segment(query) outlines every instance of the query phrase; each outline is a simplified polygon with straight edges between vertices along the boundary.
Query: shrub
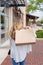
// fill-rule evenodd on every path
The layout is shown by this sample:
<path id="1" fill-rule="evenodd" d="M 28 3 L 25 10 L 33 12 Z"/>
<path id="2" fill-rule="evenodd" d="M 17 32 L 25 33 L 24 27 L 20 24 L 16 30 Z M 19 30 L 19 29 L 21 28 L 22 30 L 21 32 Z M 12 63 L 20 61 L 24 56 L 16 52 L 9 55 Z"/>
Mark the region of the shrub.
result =
<path id="1" fill-rule="evenodd" d="M 43 24 L 43 20 L 38 21 L 42 24 Z"/>
<path id="2" fill-rule="evenodd" d="M 36 32 L 37 38 L 43 38 L 43 30 L 39 30 L 37 31 Z"/>

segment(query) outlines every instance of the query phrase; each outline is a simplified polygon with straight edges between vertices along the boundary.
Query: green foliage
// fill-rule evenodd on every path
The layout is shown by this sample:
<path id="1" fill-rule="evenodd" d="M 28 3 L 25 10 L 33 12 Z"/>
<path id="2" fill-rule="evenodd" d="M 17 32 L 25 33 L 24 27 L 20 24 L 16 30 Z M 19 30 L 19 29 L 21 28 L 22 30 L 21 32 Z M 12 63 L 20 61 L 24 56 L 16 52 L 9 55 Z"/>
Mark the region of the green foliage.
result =
<path id="1" fill-rule="evenodd" d="M 43 0 L 36 0 L 37 5 L 38 4 L 43 3 Z"/>
<path id="2" fill-rule="evenodd" d="M 38 10 L 43 10 L 43 9 L 40 8 L 40 4 L 43 3 L 43 0 L 29 0 L 29 6 L 28 4 L 27 12 Z"/>
<path id="3" fill-rule="evenodd" d="M 38 9 L 39 9 L 39 7 L 31 5 L 28 5 L 28 7 L 27 12 L 34 11 Z"/>
<path id="4" fill-rule="evenodd" d="M 37 38 L 43 38 L 43 30 L 39 30 L 37 31 L 36 32 Z"/>
<path id="5" fill-rule="evenodd" d="M 43 23 L 43 19 L 39 21 L 42 25 Z"/>

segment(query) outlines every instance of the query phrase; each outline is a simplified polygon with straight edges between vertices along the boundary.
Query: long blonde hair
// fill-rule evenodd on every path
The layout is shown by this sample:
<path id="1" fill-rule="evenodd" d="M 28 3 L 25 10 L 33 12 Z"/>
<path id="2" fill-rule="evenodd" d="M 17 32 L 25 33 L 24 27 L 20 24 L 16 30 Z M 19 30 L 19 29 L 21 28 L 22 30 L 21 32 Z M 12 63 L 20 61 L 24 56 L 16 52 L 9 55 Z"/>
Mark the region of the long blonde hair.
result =
<path id="1" fill-rule="evenodd" d="M 20 19 L 17 20 L 17 18 L 13 23 L 12 27 L 11 28 L 10 33 L 11 39 L 12 37 L 15 41 L 15 33 L 16 35 L 15 31 L 18 30 L 22 29 L 23 25 Z"/>
<path id="2" fill-rule="evenodd" d="M 15 30 L 14 25 L 13 25 L 10 30 L 10 37 L 15 40 Z"/>
<path id="3" fill-rule="evenodd" d="M 17 20 L 16 21 L 16 30 L 21 30 L 23 27 L 23 23 L 21 19 L 21 18 Z"/>

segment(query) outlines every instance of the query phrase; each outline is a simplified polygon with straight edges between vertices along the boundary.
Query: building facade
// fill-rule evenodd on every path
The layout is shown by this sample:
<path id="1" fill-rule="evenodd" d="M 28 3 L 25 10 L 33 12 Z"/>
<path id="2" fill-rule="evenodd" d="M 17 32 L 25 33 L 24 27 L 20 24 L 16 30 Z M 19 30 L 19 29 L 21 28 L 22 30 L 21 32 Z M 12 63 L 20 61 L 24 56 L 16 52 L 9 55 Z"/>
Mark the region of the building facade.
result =
<path id="1" fill-rule="evenodd" d="M 9 36 L 8 34 L 10 29 L 11 29 L 12 24 L 15 20 L 15 19 L 17 16 L 16 17 L 14 16 L 18 14 L 16 13 L 15 15 L 15 10 L 14 12 L 15 7 L 9 7 L 11 8 L 4 7 L 0 7 L 0 44 L 1 44 L 7 40 Z M 26 10 L 25 12 L 26 8 L 24 7 L 17 7 L 19 11 L 20 8 L 21 13 L 20 14 L 22 19 L 23 25 L 24 26 L 26 26 Z"/>
<path id="2" fill-rule="evenodd" d="M 9 9 L 4 7 L 0 7 L 0 44 L 4 42 L 8 37 L 7 32 L 8 34 L 9 28 Z"/>

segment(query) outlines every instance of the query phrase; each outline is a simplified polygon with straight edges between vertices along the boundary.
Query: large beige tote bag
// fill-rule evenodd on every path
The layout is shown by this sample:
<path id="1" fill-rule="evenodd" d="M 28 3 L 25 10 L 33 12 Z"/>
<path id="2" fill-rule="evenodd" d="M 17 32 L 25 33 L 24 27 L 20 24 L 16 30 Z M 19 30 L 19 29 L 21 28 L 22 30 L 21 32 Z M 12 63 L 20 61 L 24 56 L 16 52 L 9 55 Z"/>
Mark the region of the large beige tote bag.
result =
<path id="1" fill-rule="evenodd" d="M 20 30 L 16 30 L 16 41 L 15 41 L 17 45 L 22 45 L 33 44 L 37 41 L 36 40 L 34 33 L 32 29 L 22 29 Z"/>

